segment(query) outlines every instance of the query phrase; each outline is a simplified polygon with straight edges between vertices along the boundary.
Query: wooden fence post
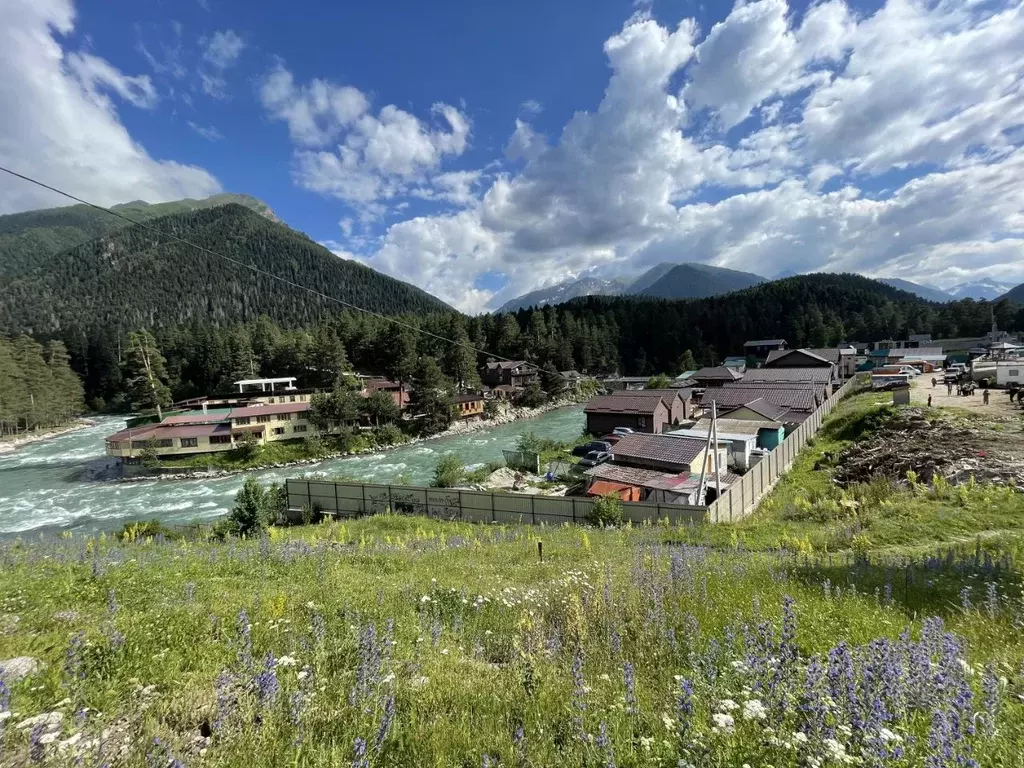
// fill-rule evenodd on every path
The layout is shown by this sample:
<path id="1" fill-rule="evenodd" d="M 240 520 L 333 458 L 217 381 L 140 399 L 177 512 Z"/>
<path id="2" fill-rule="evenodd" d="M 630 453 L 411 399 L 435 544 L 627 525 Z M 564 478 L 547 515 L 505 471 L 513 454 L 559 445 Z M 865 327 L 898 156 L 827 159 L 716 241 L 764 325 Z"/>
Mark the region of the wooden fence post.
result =
<path id="1" fill-rule="evenodd" d="M 492 520 L 491 521 L 493 524 L 496 520 L 495 510 L 494 497 L 494 492 L 489 492 L 491 503 Z"/>
<path id="2" fill-rule="evenodd" d="M 530 498 L 531 502 L 531 520 L 533 525 L 536 525 L 536 515 L 535 506 L 536 496 L 531 494 Z"/>

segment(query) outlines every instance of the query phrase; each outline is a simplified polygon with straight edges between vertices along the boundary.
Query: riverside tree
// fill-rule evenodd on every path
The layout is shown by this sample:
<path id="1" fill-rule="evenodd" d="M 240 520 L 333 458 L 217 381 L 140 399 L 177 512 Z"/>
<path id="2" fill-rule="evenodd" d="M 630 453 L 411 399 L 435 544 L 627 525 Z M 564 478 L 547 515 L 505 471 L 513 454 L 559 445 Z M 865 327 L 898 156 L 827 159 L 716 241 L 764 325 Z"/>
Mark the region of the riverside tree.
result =
<path id="1" fill-rule="evenodd" d="M 153 336 L 145 329 L 135 333 L 129 334 L 123 371 L 126 388 L 133 410 L 156 409 L 158 416 L 162 421 L 162 408 L 171 403 L 171 393 L 167 383 L 167 374 L 164 359 Z"/>

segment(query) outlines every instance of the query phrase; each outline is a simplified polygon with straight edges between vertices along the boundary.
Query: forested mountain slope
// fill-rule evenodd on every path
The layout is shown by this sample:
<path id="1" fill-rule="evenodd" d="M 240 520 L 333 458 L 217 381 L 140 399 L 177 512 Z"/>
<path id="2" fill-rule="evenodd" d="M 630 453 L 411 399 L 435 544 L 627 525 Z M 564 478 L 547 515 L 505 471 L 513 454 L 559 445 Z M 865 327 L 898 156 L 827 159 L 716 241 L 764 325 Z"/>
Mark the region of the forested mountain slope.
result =
<path id="1" fill-rule="evenodd" d="M 641 291 L 629 291 L 633 293 L 641 293 L 646 296 L 680 299 L 685 298 L 698 298 L 716 296 L 747 288 L 764 282 L 764 278 L 755 274 L 708 265 L 693 263 L 684 263 L 675 266 L 651 284 Z"/>
<path id="2" fill-rule="evenodd" d="M 35 334 L 56 334 L 70 327 L 85 329 L 101 327 L 125 332 L 143 327 L 166 327 L 196 321 L 215 325 L 243 321 L 265 314 L 283 325 L 311 325 L 338 305 L 198 250 L 140 226 L 130 226 L 62 252 L 8 282 L 0 298 L 0 332 L 26 331 Z M 249 265 L 367 309 L 392 314 L 448 310 L 447 305 L 419 289 L 351 261 L 341 259 L 303 235 L 237 203 L 177 213 L 151 221 L 149 225 Z"/>
<path id="3" fill-rule="evenodd" d="M 73 248 L 93 239 L 129 227 L 130 222 L 86 205 L 73 205 L 0 216 L 0 278 L 12 279 L 42 266 L 57 253 Z M 199 200 L 189 198 L 155 205 L 140 201 L 113 206 L 112 209 L 136 222 L 146 222 L 163 216 L 235 203 L 248 208 L 274 221 L 279 221 L 269 207 L 261 201 L 248 195 L 226 193 Z"/>

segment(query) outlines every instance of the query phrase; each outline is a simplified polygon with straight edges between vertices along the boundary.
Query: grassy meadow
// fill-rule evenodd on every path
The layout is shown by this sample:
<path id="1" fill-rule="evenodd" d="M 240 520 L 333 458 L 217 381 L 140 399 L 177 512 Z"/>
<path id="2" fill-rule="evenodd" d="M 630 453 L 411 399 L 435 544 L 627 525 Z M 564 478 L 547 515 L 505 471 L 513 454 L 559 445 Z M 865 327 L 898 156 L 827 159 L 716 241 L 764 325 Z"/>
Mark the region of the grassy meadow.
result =
<path id="1" fill-rule="evenodd" d="M 0 691 L 1 765 L 168 766 L 641 766 L 1018 765 L 1024 740 L 1022 600 L 1018 568 L 1009 552 L 982 550 L 943 554 L 909 563 L 860 557 L 712 549 L 679 543 L 681 530 L 658 526 L 615 530 L 490 527 L 385 516 L 284 530 L 258 540 L 221 543 L 69 537 L 53 541 L 6 543 L 0 550 L 0 659 L 28 655 L 43 661 L 43 670 Z"/>

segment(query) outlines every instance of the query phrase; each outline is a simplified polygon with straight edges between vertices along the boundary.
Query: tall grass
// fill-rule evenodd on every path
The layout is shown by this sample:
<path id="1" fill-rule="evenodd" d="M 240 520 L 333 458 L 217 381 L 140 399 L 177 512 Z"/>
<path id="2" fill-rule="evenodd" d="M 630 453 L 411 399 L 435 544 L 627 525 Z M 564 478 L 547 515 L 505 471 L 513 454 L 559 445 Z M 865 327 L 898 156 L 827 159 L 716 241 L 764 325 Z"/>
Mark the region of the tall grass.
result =
<path id="1" fill-rule="evenodd" d="M 914 561 L 725 550 L 674 544 L 687 532 L 668 527 L 600 530 L 476 526 L 385 516 L 281 531 L 259 540 L 223 543 L 69 537 L 55 541 L 9 543 L 0 548 L 0 658 L 33 655 L 46 663 L 42 673 L 11 685 L 0 762 L 99 765 L 308 766 L 662 766 L 957 765 L 960 758 L 985 766 L 1016 764 L 1024 737 L 1020 578 L 1013 552 L 979 549 Z M 64 713 L 59 732 L 50 743 L 46 726 L 17 724 L 51 710 Z"/>

